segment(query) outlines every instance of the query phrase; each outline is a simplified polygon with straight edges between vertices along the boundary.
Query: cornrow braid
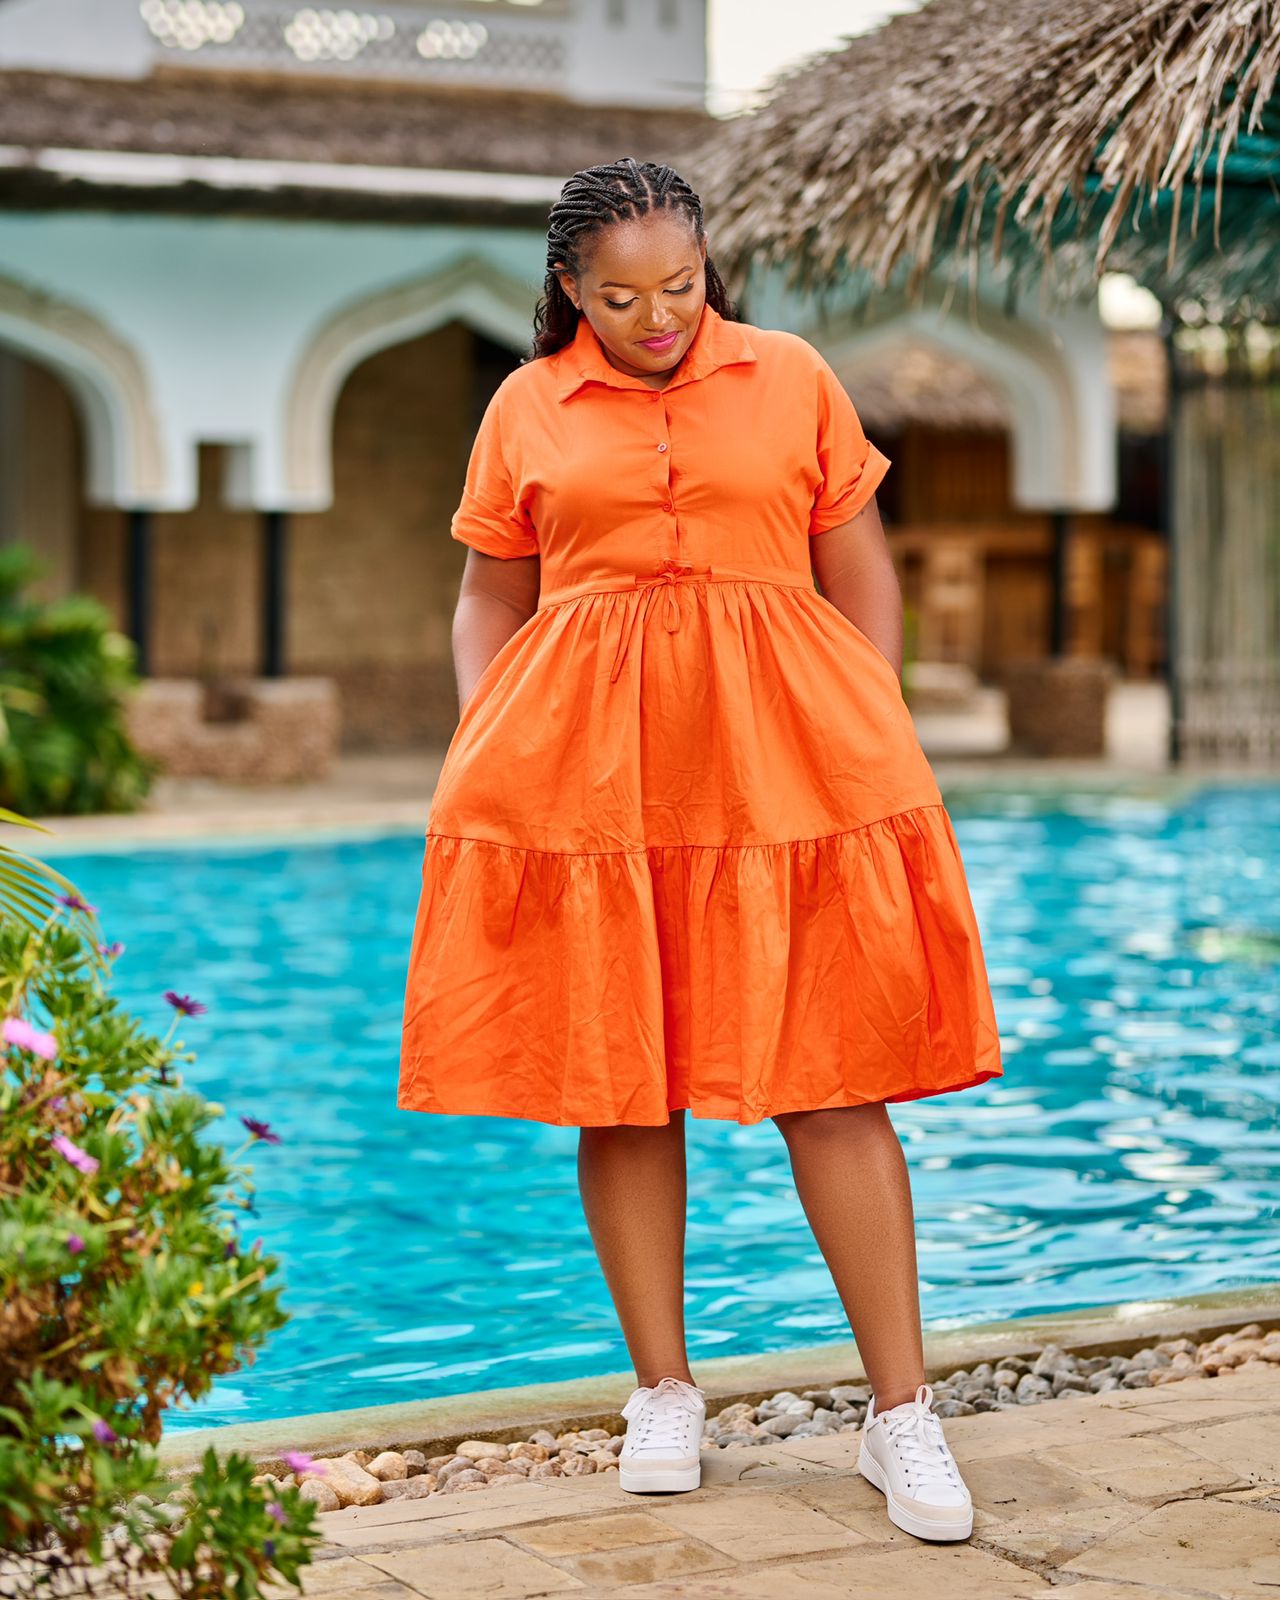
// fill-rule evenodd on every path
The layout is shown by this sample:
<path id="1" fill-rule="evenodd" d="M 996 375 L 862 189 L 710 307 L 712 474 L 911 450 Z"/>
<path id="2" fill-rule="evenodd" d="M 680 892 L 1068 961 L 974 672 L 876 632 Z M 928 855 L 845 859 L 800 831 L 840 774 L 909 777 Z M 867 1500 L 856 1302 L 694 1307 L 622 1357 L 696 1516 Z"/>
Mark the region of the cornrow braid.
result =
<path id="1" fill-rule="evenodd" d="M 646 217 L 660 211 L 681 211 L 689 218 L 696 243 L 705 237 L 701 199 L 672 167 L 627 157 L 611 163 L 576 171 L 565 184 L 549 215 L 545 290 L 535 310 L 532 352 L 527 360 L 550 355 L 574 340 L 580 314 L 560 282 L 560 271 L 579 276 L 585 264 L 585 246 L 588 241 L 616 222 Z M 725 320 L 741 320 L 709 255 L 705 262 L 706 300 Z"/>

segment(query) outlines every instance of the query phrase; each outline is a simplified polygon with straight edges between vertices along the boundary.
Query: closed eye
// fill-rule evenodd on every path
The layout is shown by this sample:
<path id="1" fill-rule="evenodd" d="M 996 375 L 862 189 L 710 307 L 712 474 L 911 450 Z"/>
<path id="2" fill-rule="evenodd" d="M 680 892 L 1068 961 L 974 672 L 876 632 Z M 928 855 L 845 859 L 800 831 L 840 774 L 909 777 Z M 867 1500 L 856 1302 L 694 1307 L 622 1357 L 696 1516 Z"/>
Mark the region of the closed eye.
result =
<path id="1" fill-rule="evenodd" d="M 606 299 L 604 304 L 613 309 L 626 309 L 635 301 L 630 301 L 623 303 L 619 303 Z M 683 294 L 689 292 L 693 286 L 693 280 L 678 288 L 666 292 L 675 294 Z"/>

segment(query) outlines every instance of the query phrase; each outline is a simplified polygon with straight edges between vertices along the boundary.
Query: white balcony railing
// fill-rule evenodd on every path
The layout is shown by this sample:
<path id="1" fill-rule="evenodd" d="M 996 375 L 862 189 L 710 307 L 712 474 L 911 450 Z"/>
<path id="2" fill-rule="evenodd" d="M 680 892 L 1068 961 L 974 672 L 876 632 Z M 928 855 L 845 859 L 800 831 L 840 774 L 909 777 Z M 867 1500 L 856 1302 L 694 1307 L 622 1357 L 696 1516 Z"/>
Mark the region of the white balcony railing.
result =
<path id="1" fill-rule="evenodd" d="M 298 5 L 295 0 L 140 0 L 139 11 L 159 53 L 179 57 L 184 65 L 362 76 L 492 86 L 561 89 L 568 70 L 572 10 L 570 0 L 466 0 L 452 8 L 397 3 L 367 8 Z"/>

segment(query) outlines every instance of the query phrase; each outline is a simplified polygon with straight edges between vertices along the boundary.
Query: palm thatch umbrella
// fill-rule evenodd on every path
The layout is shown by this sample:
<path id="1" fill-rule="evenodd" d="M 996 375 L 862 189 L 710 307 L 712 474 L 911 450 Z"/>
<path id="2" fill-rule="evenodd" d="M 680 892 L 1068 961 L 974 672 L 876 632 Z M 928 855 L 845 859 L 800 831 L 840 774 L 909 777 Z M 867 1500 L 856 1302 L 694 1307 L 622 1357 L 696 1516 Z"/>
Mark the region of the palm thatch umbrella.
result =
<path id="1" fill-rule="evenodd" d="M 787 287 L 798 291 L 903 289 L 918 297 L 935 281 L 992 283 L 1063 297 L 1092 293 L 1103 269 L 1126 270 L 1158 295 L 1165 307 L 1173 391 L 1169 471 L 1171 757 L 1178 760 L 1192 744 L 1200 753 L 1280 763 L 1280 446 L 1275 421 L 1280 340 L 1270 339 L 1259 364 L 1257 322 L 1280 323 L 1280 6 L 1276 0 L 932 0 L 929 4 L 775 79 L 765 106 L 727 121 L 700 155 L 695 176 L 715 225 L 716 262 L 736 293 L 754 266 L 781 268 Z M 1228 383 L 1179 357 L 1186 321 L 1241 326 Z M 1063 635 L 1066 519 L 1055 523 L 1054 654 Z"/>
<path id="2" fill-rule="evenodd" d="M 752 260 L 785 268 L 789 287 L 815 289 L 863 273 L 874 288 L 903 277 L 916 289 L 931 270 L 965 273 L 992 259 L 1051 282 L 1065 295 L 1089 288 L 1104 266 L 1130 271 L 1164 298 L 1190 294 L 1239 317 L 1280 310 L 1280 104 L 1274 99 L 1280 56 L 1280 9 L 1273 0 L 936 0 L 777 78 L 763 108 L 728 120 L 698 160 L 698 179 L 708 212 L 716 218 L 716 259 L 739 282 Z"/>

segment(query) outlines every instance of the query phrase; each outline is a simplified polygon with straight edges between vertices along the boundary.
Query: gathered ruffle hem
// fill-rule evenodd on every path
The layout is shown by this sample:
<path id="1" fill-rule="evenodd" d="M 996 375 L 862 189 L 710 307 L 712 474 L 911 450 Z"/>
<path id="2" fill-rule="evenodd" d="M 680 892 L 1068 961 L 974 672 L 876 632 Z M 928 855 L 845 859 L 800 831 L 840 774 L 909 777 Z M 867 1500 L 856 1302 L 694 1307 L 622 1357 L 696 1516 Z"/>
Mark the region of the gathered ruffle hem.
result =
<path id="1" fill-rule="evenodd" d="M 560 1125 L 664 1124 L 674 1108 L 748 1125 L 782 1113 L 878 1101 L 904 1101 L 977 1085 L 1001 1074 L 998 1037 L 983 965 L 972 935 L 965 876 L 944 807 L 932 804 L 825 838 L 752 846 L 663 846 L 582 854 L 535 850 L 435 834 L 426 838 L 426 904 L 411 958 L 442 973 L 407 1020 L 399 1107 L 423 1111 L 527 1118 Z M 460 946 L 469 952 L 464 972 L 449 958 Z"/>

